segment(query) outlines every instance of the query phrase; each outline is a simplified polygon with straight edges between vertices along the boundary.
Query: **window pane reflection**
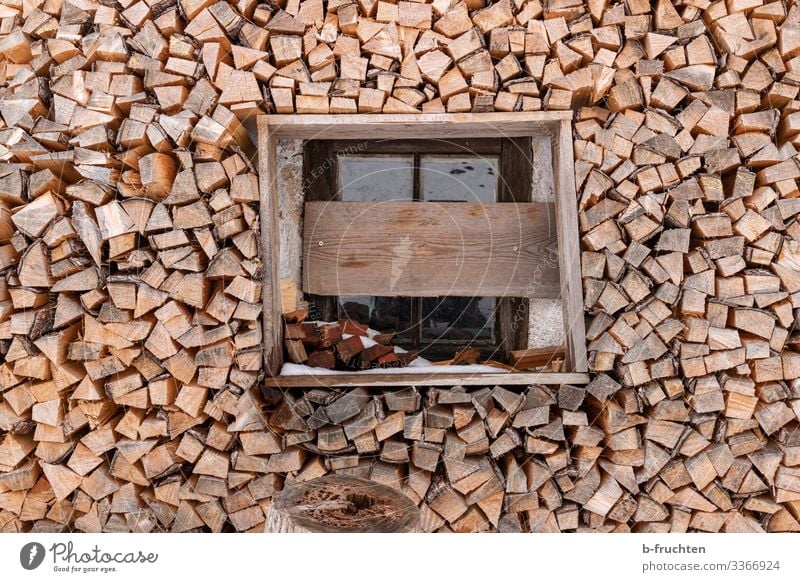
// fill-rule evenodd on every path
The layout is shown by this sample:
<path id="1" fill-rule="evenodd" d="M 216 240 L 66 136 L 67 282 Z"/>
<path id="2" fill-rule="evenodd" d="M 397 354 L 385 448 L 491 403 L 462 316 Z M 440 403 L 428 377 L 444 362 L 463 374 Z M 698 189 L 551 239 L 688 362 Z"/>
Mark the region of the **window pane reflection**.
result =
<path id="1" fill-rule="evenodd" d="M 424 201 L 439 201 L 478 202 L 491 203 L 496 201 L 498 177 L 497 158 L 461 158 L 450 156 L 421 156 L 420 163 L 421 196 Z"/>
<path id="2" fill-rule="evenodd" d="M 413 201 L 413 183 L 414 179 L 413 162 L 413 156 L 355 156 L 347 155 L 339 157 L 338 174 L 340 197 L 341 201 Z"/>
<path id="3" fill-rule="evenodd" d="M 490 297 L 433 297 L 422 299 L 422 317 L 421 332 L 423 341 L 457 341 L 490 340 L 494 339 L 494 300 Z"/>

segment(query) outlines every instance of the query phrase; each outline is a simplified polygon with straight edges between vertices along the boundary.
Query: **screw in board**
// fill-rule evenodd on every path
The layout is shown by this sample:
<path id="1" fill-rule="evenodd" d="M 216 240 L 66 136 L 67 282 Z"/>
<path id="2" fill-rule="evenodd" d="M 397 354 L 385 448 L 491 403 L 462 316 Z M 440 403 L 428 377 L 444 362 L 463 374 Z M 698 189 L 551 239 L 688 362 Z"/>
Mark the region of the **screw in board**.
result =
<path id="1" fill-rule="evenodd" d="M 514 252 L 518 251 L 518 246 L 513 246 L 512 248 L 512 252 L 513 250 Z"/>
<path id="2" fill-rule="evenodd" d="M 321 246 L 325 245 L 324 244 L 324 241 L 320 240 L 319 242 L 318 240 L 318 245 Z"/>

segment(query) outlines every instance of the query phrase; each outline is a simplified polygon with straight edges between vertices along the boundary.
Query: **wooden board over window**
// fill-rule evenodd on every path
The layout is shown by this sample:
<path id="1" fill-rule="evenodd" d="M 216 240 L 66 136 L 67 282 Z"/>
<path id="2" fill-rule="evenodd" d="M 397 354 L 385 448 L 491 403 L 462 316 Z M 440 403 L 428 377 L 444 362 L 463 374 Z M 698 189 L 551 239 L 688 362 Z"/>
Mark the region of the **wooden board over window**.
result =
<path id="1" fill-rule="evenodd" d="M 305 204 L 303 259 L 303 291 L 323 295 L 437 296 L 466 296 L 521 297 L 533 289 L 533 297 L 556 298 L 560 292 L 558 268 L 549 260 L 550 253 L 558 253 L 553 204 L 542 203 L 513 204 L 382 202 L 310 202 Z M 534 288 L 530 281 L 541 282 Z"/>
<path id="2" fill-rule="evenodd" d="M 264 288 L 264 338 L 267 369 L 274 375 L 267 383 L 278 386 L 419 385 L 467 384 L 588 383 L 572 147 L 570 112 L 522 112 L 512 113 L 395 115 L 267 115 L 258 118 Z M 519 138 L 548 135 L 553 146 L 555 203 L 508 203 L 504 204 L 385 202 L 360 203 L 311 201 L 305 204 L 304 291 L 322 295 L 372 294 L 376 295 L 534 297 L 561 298 L 566 322 L 565 369 L 563 373 L 508 372 L 470 376 L 449 373 L 421 377 L 415 373 L 357 374 L 334 376 L 278 376 L 283 365 L 278 201 L 276 147 L 278 139 L 344 140 L 379 138 L 383 140 L 466 139 L 470 140 Z M 380 237 L 368 232 L 353 237 L 353 228 L 378 230 Z M 559 268 L 540 258 L 556 254 Z M 489 223 L 503 227 L 487 233 Z M 415 244 L 403 247 L 404 235 Z M 537 281 L 532 293 L 530 282 Z"/>

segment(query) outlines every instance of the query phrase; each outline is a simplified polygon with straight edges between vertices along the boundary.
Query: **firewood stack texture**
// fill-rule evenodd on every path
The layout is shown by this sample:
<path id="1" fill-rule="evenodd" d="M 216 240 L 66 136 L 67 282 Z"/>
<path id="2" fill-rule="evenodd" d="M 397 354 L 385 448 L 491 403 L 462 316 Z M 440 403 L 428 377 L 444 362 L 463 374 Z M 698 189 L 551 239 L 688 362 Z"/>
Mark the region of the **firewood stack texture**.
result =
<path id="1" fill-rule="evenodd" d="M 336 322 L 323 322 L 305 321 L 309 311 L 302 309 L 283 315 L 286 322 L 284 331 L 286 354 L 291 362 L 314 368 L 347 370 L 355 372 L 367 369 L 398 367 L 406 366 L 417 357 L 416 351 L 395 353 L 392 333 L 377 333 L 369 337 L 370 330 L 367 326 L 350 319 L 343 319 Z"/>
<path id="2" fill-rule="evenodd" d="M 286 484 L 331 473 L 350 474 L 395 486 L 420 505 L 424 531 L 800 531 L 800 340 L 795 327 L 800 301 L 800 6 L 789 0 L 499 0 L 273 0 L 162 0 L 0 0 L 0 531 L 263 531 L 272 495 Z M 587 386 L 476 387 L 285 391 L 263 388 L 259 194 L 249 122 L 259 113 L 441 113 L 572 109 L 591 383 Z"/>

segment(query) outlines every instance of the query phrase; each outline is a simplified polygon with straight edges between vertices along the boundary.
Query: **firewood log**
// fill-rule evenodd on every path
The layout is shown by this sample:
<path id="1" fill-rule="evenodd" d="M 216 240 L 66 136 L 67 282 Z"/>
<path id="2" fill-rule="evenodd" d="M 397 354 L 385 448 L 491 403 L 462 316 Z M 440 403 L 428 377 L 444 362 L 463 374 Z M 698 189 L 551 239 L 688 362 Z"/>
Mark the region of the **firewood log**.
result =
<path id="1" fill-rule="evenodd" d="M 364 479 L 341 476 L 329 476 L 286 487 L 281 493 L 275 496 L 267 518 L 266 532 L 273 533 L 326 532 L 399 533 L 418 531 L 419 512 L 415 504 L 393 488 Z"/>

